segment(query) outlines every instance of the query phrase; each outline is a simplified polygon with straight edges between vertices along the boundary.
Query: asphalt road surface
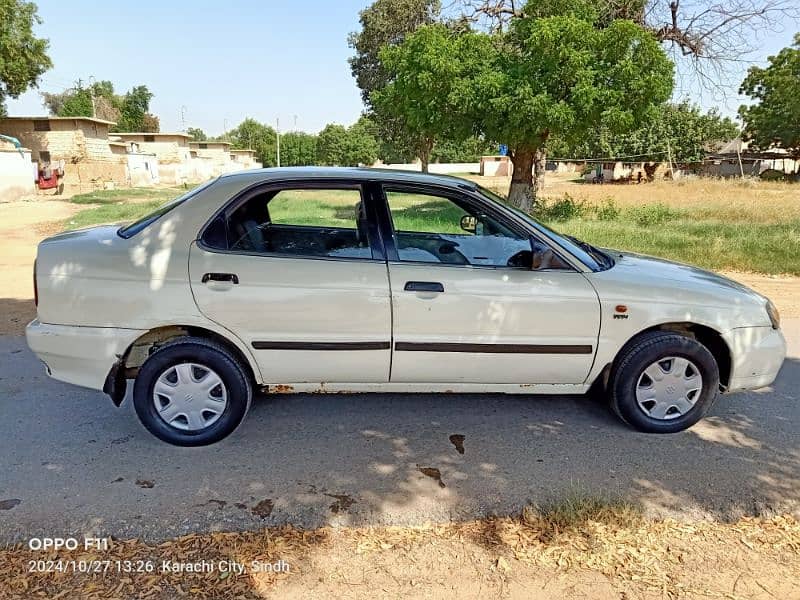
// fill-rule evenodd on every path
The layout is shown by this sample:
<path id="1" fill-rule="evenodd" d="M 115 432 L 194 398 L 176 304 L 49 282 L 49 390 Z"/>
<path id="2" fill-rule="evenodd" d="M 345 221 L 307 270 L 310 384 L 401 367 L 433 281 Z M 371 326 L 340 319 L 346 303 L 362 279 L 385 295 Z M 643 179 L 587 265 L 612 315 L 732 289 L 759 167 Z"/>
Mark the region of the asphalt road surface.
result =
<path id="1" fill-rule="evenodd" d="M 650 512 L 674 515 L 732 517 L 744 513 L 787 510 L 800 515 L 800 391 L 800 319 L 785 322 L 790 354 L 773 388 L 722 397 L 708 418 L 686 433 L 659 436 L 636 433 L 617 421 L 603 405 L 584 397 L 476 395 L 280 395 L 256 400 L 244 423 L 228 440 L 206 448 L 176 448 L 156 440 L 139 425 L 129 399 L 118 409 L 103 394 L 50 380 L 21 337 L 0 337 L 0 543 L 24 540 L 31 536 L 110 535 L 155 540 L 188 532 L 250 528 L 286 523 L 307 527 L 325 524 L 417 524 L 516 512 L 528 503 L 545 502 L 567 492 L 620 495 L 642 503 Z"/>

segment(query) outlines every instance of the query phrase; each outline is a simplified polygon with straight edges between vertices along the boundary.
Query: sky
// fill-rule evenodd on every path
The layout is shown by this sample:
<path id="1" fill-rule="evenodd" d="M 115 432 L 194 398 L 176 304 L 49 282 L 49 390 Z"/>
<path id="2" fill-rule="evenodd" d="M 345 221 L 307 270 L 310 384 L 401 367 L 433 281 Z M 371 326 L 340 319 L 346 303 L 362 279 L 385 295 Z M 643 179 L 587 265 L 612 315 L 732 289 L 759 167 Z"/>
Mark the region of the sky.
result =
<path id="1" fill-rule="evenodd" d="M 177 1 L 96 2 L 89 0 L 36 0 L 43 23 L 35 29 L 38 36 L 49 38 L 53 68 L 42 76 L 39 90 L 30 90 L 15 100 L 8 100 L 9 115 L 45 115 L 38 91 L 59 92 L 74 85 L 75 80 L 112 80 L 118 94 L 143 83 L 154 93 L 150 110 L 160 118 L 162 131 L 175 131 L 197 126 L 210 135 L 219 135 L 248 116 L 275 126 L 278 119 L 281 131 L 296 129 L 315 133 L 331 122 L 348 125 L 356 121 L 363 108 L 358 90 L 349 70 L 347 35 L 358 28 L 358 14 L 371 0 L 279 0 Z M 736 89 L 750 63 L 741 61 L 728 76 L 735 84 L 723 95 L 706 91 L 691 78 L 678 78 L 675 98 L 687 97 L 707 109 L 715 107 L 732 116 L 741 102 Z M 764 64 L 766 57 L 791 44 L 793 34 L 800 29 L 798 22 L 787 22 L 782 29 L 757 40 L 759 50 L 755 55 L 743 58 Z"/>

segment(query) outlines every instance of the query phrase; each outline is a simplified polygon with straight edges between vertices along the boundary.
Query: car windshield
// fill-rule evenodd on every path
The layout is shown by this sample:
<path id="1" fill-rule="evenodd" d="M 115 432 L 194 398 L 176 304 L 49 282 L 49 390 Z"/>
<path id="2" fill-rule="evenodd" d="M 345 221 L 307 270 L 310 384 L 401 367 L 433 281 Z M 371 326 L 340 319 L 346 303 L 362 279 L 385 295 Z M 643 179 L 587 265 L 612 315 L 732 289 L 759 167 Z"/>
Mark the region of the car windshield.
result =
<path id="1" fill-rule="evenodd" d="M 179 205 L 193 197 L 203 190 L 211 186 L 218 179 L 213 179 L 205 183 L 190 190 L 177 198 L 171 200 L 134 222 L 121 228 L 116 232 L 119 236 L 127 239 L 135 235 L 167 213 Z"/>
<path id="2" fill-rule="evenodd" d="M 572 236 L 562 234 L 543 224 L 525 212 L 508 204 L 505 198 L 481 186 L 477 186 L 478 191 L 487 198 L 499 203 L 512 212 L 554 241 L 565 249 L 591 269 L 595 271 L 601 271 L 610 268 L 614 263 L 612 258 L 597 248 Z"/>

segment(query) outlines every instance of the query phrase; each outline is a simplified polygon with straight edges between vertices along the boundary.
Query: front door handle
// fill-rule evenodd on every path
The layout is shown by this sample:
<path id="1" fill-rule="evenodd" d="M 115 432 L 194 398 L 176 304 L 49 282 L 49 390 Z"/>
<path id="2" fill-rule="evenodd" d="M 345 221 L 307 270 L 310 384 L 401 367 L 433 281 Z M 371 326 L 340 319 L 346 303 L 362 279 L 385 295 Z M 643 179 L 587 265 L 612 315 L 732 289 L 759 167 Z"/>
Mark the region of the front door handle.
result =
<path id="1" fill-rule="evenodd" d="M 232 273 L 205 273 L 201 278 L 202 283 L 206 283 L 210 281 L 215 282 L 230 282 L 234 284 L 239 284 L 239 279 L 237 275 Z"/>
<path id="2" fill-rule="evenodd" d="M 404 291 L 427 292 L 433 292 L 444 293 L 444 288 L 441 282 L 413 281 L 407 281 L 404 287 Z"/>

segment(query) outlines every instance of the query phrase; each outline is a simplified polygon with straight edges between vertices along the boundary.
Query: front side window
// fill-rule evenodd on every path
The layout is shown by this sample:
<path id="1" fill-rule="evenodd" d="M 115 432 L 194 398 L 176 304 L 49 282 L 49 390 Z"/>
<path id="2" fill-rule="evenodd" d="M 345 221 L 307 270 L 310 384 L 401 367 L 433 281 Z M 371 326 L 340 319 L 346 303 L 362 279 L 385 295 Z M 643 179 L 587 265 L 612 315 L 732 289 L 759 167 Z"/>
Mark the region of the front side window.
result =
<path id="1" fill-rule="evenodd" d="M 386 196 L 393 224 L 395 243 L 400 261 L 479 266 L 532 268 L 531 240 L 464 200 L 426 193 L 387 189 Z"/>
<path id="2" fill-rule="evenodd" d="M 354 187 L 346 189 L 336 188 L 283 189 L 267 191 L 252 197 L 233 211 L 225 225 L 225 244 L 229 250 L 253 253 L 277 254 L 312 257 L 347 258 L 372 258 L 366 211 L 360 188 Z M 214 235 L 213 224 L 206 233 Z M 213 243 L 211 247 L 219 247 L 219 243 Z"/>

